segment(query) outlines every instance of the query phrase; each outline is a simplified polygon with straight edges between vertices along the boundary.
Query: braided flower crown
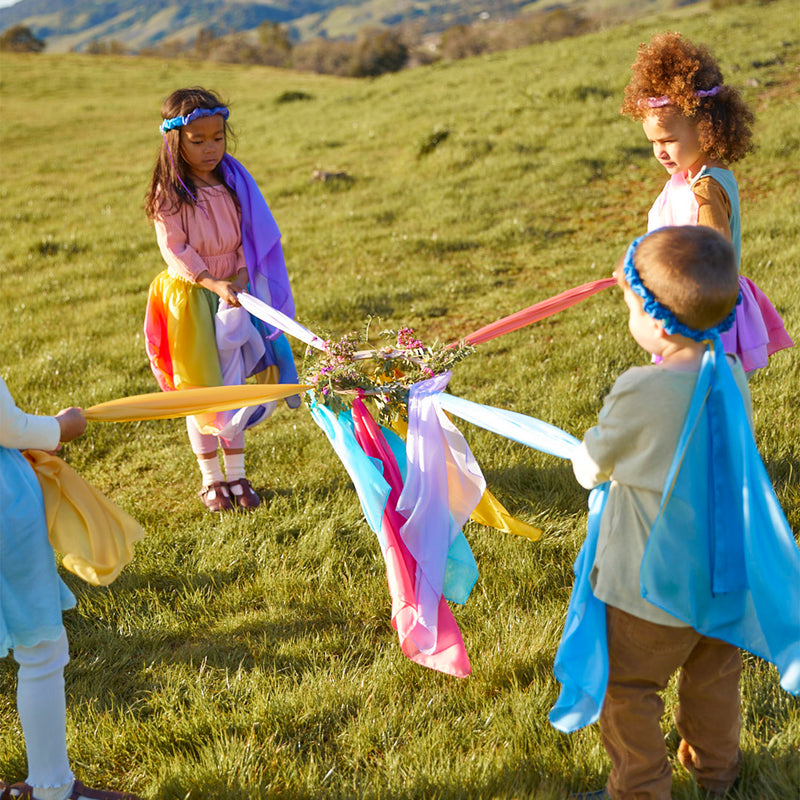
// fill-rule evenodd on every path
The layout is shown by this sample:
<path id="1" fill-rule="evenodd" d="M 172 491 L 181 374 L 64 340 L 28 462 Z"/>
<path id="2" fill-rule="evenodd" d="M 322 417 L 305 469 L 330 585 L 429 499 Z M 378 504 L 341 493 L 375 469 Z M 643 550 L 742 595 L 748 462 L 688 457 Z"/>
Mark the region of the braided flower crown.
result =
<path id="1" fill-rule="evenodd" d="M 639 244 L 650 234 L 646 234 L 635 239 L 629 246 L 624 259 L 624 275 L 627 282 L 633 292 L 642 298 L 644 311 L 652 318 L 663 322 L 665 331 L 669 334 L 680 334 L 698 342 L 704 341 L 715 338 L 732 327 L 736 314 L 736 308 L 742 301 L 741 289 L 738 295 L 737 301 L 730 313 L 718 324 L 710 328 L 699 330 L 690 327 L 680 322 L 671 310 L 659 302 L 644 284 L 634 263 L 634 256 Z"/>

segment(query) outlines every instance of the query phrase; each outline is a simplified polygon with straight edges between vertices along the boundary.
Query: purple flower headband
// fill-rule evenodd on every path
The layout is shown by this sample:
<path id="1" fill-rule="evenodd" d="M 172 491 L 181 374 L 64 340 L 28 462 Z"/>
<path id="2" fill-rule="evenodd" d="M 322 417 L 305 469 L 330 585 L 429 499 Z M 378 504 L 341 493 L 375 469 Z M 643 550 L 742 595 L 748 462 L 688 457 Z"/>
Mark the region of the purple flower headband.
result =
<path id="1" fill-rule="evenodd" d="M 668 95 L 664 95 L 659 97 L 650 97 L 641 101 L 641 105 L 646 105 L 651 108 L 658 108 L 670 105 L 672 102 Z M 700 98 L 704 98 L 716 96 L 721 91 L 723 87 L 718 85 L 708 90 L 699 90 L 694 92 L 694 96 Z"/>
<path id="2" fill-rule="evenodd" d="M 652 318 L 663 322 L 665 331 L 671 335 L 677 333 L 699 342 L 715 338 L 732 327 L 736 314 L 736 308 L 742 301 L 741 289 L 738 295 L 737 301 L 729 315 L 715 326 L 702 330 L 694 329 L 680 322 L 671 310 L 659 302 L 644 284 L 634 263 L 634 254 L 640 243 L 649 233 L 635 239 L 628 248 L 624 261 L 624 276 L 632 291 L 643 299 L 643 308 L 646 314 Z"/>
<path id="3" fill-rule="evenodd" d="M 203 108 L 195 108 L 187 115 L 166 119 L 161 123 L 160 128 L 161 133 L 164 134 L 170 130 L 188 125 L 192 122 L 201 117 L 221 115 L 226 121 L 229 115 L 229 108 L 222 106 L 211 109 Z"/>

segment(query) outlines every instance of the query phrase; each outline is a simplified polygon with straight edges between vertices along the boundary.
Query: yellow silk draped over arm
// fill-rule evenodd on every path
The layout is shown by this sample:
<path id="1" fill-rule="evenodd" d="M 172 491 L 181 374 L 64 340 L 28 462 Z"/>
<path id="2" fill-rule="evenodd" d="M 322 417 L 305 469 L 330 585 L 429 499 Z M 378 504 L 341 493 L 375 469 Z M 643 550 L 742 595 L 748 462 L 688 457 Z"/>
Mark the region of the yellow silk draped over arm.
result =
<path id="1" fill-rule="evenodd" d="M 92 585 L 109 585 L 133 557 L 133 544 L 143 538 L 144 531 L 136 520 L 113 503 L 95 488 L 89 484 L 59 457 L 41 450 L 26 450 L 23 454 L 34 469 L 42 489 L 50 543 L 55 550 L 63 554 L 63 566 Z"/>

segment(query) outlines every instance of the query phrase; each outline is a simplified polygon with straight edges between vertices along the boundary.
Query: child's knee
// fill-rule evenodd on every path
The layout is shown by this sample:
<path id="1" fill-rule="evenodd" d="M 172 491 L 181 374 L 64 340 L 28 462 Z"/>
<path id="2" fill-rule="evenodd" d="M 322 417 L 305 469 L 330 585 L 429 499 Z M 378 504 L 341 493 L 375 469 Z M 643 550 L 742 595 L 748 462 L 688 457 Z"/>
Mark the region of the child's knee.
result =
<path id="1" fill-rule="evenodd" d="M 27 679 L 37 679 L 44 678 L 64 668 L 69 661 L 69 652 L 66 632 L 62 629 L 61 635 L 54 641 L 43 641 L 32 647 L 19 646 L 14 649 L 13 654 L 14 658 Z"/>

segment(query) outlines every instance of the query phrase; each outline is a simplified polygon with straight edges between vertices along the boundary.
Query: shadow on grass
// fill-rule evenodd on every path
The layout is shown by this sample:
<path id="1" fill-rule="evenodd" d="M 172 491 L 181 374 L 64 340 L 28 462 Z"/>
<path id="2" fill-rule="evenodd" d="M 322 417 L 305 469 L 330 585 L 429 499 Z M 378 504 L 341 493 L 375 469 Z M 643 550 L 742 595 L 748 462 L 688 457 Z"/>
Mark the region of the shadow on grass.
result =
<path id="1" fill-rule="evenodd" d="M 491 490 L 501 498 L 508 511 L 513 514 L 529 511 L 532 504 L 538 510 L 570 515 L 584 511 L 587 506 L 586 492 L 576 481 L 570 462 L 560 459 L 556 464 L 542 466 L 534 464 L 521 463 L 497 469 L 484 469 L 484 475 Z"/>
<path id="2" fill-rule="evenodd" d="M 267 779 L 260 785 L 246 785 L 241 782 L 233 783 L 215 776 L 204 777 L 194 774 L 190 784 L 179 778 L 168 779 L 154 796 L 154 800 L 218 800 L 222 798 L 240 798 L 244 800 L 272 800 L 289 797 L 293 800 L 387 800 L 487 800 L 513 800 L 563 800 L 570 797 L 569 784 L 537 771 L 538 765 L 531 760 L 523 760 L 517 764 L 504 767 L 486 775 L 479 783 L 471 775 L 460 779 L 450 776 L 438 780 L 431 776 L 421 775 L 400 787 L 394 779 L 390 785 L 383 785 L 375 773 L 365 777 L 363 786 L 354 785 L 355 781 L 345 778 L 340 787 L 334 783 L 336 774 L 332 769 L 334 781 L 312 788 L 284 784 L 277 779 Z"/>
<path id="3" fill-rule="evenodd" d="M 382 656 L 383 646 L 395 646 L 388 619 L 358 613 L 358 607 L 331 606 L 311 594 L 309 600 L 282 596 L 276 602 L 260 595 L 251 601 L 249 594 L 221 600 L 221 610 L 211 618 L 169 621 L 159 628 L 143 611 L 140 628 L 119 635 L 108 628 L 107 620 L 65 618 L 70 643 L 71 659 L 67 678 L 73 703 L 88 702 L 101 712 L 119 708 L 126 698 L 142 698 L 158 690 L 165 675 L 210 672 L 225 674 L 258 673 L 265 681 L 288 680 L 294 684 L 331 670 L 340 674 L 351 669 L 367 670 Z M 142 604 L 140 593 L 151 595 L 156 584 L 159 598 L 178 598 L 188 594 L 223 594 L 219 589 L 235 581 L 235 571 L 218 570 L 171 577 L 149 573 L 130 575 L 116 588 L 114 605 L 130 609 Z"/>

